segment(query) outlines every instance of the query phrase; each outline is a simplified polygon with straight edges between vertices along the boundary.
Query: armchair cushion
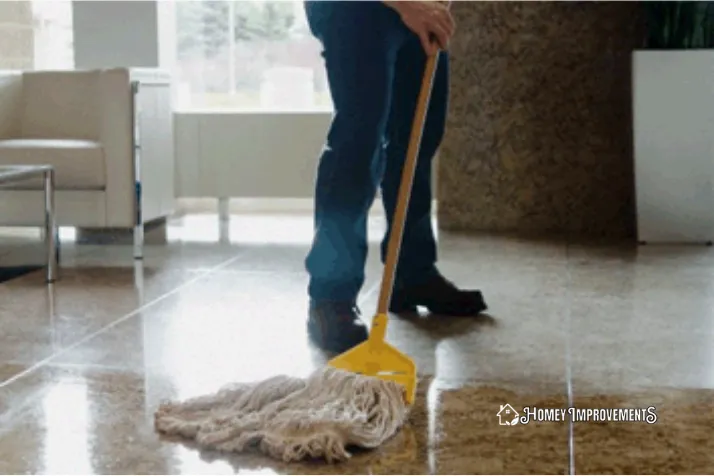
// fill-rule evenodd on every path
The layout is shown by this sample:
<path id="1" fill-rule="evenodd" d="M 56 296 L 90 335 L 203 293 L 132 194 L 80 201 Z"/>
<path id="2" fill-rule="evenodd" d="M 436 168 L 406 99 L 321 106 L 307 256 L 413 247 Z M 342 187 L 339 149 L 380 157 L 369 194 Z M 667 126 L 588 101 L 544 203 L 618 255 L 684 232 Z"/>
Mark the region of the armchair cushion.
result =
<path id="1" fill-rule="evenodd" d="M 23 101 L 23 77 L 22 72 L 10 71 L 0 71 L 0 139 L 20 137 L 21 129 Z"/>
<path id="2" fill-rule="evenodd" d="M 44 164 L 53 165 L 55 169 L 55 184 L 58 189 L 75 189 L 90 190 L 104 189 L 106 183 L 104 153 L 100 144 L 92 141 L 78 140 L 25 139 L 0 140 L 0 165 L 31 165 Z M 41 188 L 41 181 L 35 179 L 16 184 L 15 188 Z"/>
<path id="3" fill-rule="evenodd" d="M 102 111 L 99 99 L 99 85 L 102 72 L 98 70 L 88 71 L 35 71 L 23 74 L 23 98 L 24 108 L 22 116 L 22 127 L 21 138 L 45 138 L 99 140 L 99 132 Z"/>

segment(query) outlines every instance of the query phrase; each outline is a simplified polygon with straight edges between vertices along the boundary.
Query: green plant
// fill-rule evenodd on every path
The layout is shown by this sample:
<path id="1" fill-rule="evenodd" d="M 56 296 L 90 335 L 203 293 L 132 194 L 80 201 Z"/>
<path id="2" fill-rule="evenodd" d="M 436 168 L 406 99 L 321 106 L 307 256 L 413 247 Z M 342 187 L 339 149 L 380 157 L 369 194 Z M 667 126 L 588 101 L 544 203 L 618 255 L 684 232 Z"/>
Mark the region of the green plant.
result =
<path id="1" fill-rule="evenodd" d="M 643 3 L 647 14 L 647 28 L 646 47 L 652 49 L 707 49 L 714 48 L 714 2 L 684 1 L 648 1 Z"/>

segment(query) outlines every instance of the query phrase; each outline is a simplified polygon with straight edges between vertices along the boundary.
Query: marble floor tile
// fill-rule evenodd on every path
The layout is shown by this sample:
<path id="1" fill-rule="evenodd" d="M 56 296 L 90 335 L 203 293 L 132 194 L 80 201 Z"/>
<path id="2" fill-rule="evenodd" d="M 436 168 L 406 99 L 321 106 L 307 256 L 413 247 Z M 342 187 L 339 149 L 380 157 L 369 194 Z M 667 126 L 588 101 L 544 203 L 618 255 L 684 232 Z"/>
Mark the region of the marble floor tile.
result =
<path id="1" fill-rule="evenodd" d="M 423 309 L 419 317 L 403 318 L 395 316 L 389 321 L 388 338 L 413 358 L 424 372 L 445 380 L 460 382 L 475 381 L 510 381 L 517 385 L 539 382 L 562 389 L 565 385 L 566 316 L 564 299 L 557 296 L 564 293 L 566 287 L 553 284 L 551 297 L 547 298 L 533 291 L 535 272 L 493 272 L 498 281 L 483 271 L 481 267 L 464 264 L 482 254 L 476 248 L 462 250 L 461 259 L 444 257 L 440 267 L 442 273 L 461 287 L 482 289 L 489 310 L 482 316 L 457 318 L 426 314 Z M 377 291 L 361 306 L 368 320 L 376 310 L 378 295 Z M 493 263 L 499 259 L 487 253 L 484 261 L 488 267 L 497 268 Z M 484 276 L 481 286 L 473 276 Z M 560 279 L 557 274 L 551 277 L 555 281 Z"/>
<path id="2" fill-rule="evenodd" d="M 118 245 L 106 246 L 89 244 L 76 246 L 86 251 L 72 263 L 74 267 L 94 267 L 131 268 L 140 263 L 146 268 L 166 270 L 191 271 L 207 271 L 227 261 L 241 256 L 249 251 L 246 247 L 241 247 L 231 244 L 189 243 L 172 243 L 168 246 L 160 245 L 145 245 L 143 259 L 139 261 L 133 260 L 133 247 L 125 245 Z"/>
<path id="3" fill-rule="evenodd" d="M 172 447 L 157 442 L 150 423 L 151 415 L 145 411 L 145 398 L 146 390 L 144 378 L 129 374 L 116 373 L 100 375 L 62 370 L 46 370 L 42 393 L 18 418 L 15 426 L 0 432 L 0 472 L 35 474 L 104 474 L 109 473 L 120 474 L 170 474 L 176 471 L 171 453 Z"/>
<path id="4" fill-rule="evenodd" d="M 608 297 L 596 298 L 573 298 L 563 304 L 568 310 L 570 316 L 574 339 L 583 338 L 593 343 L 618 341 L 624 343 L 635 341 L 654 340 L 702 334 L 714 336 L 714 307 L 707 299 L 673 300 L 654 295 L 646 299 L 624 299 Z"/>
<path id="5" fill-rule="evenodd" d="M 34 280 L 38 283 L 44 283 L 46 260 L 46 251 L 43 243 L 40 242 L 25 244 L 21 242 L 15 244 L 7 240 L 0 228 L 0 266 L 5 267 L 23 267 L 21 266 L 41 267 L 42 269 L 32 274 Z M 67 244 L 62 244 L 60 252 L 60 264 L 62 268 L 70 268 L 74 266 L 77 261 L 86 254 L 89 254 L 89 250 L 86 250 L 79 246 L 75 246 L 72 242 Z"/>
<path id="6" fill-rule="evenodd" d="M 392 316 L 388 324 L 387 340 L 415 360 L 420 372 L 435 376 L 441 380 L 461 384 L 467 382 L 510 382 L 517 387 L 532 384 L 545 387 L 566 388 L 566 347 L 565 316 L 560 301 L 551 301 L 535 305 L 529 299 L 513 297 L 492 302 L 487 314 L 474 317 L 449 317 L 429 314 L 422 310 L 419 316 Z M 377 306 L 377 292 L 362 305 L 365 321 L 370 322 Z"/>
<path id="7" fill-rule="evenodd" d="M 584 299 L 575 297 L 568 302 L 569 352 L 573 391 L 577 394 L 604 391 L 625 391 L 642 387 L 671 387 L 712 388 L 714 384 L 714 353 L 711 343 L 714 338 L 714 309 L 706 296 L 677 300 L 657 292 L 647 297 L 641 295 L 628 299 L 607 294 L 598 299 L 591 297 Z M 600 280 L 605 282 L 608 278 L 603 275 Z"/>
<path id="8" fill-rule="evenodd" d="M 27 474 L 249 474 L 290 474 L 297 466 L 288 465 L 257 455 L 244 456 L 202 453 L 183 443 L 160 437 L 153 429 L 153 413 L 159 400 L 168 394 L 161 379 L 151 374 L 138 374 L 114 371 L 110 373 L 86 370 L 45 369 L 43 389 L 15 420 L 14 424 L 0 429 L 0 472 Z M 383 469 L 392 474 L 402 474 L 405 462 L 414 465 L 420 461 L 426 469 L 427 452 L 423 441 L 416 448 L 411 429 L 404 429 L 380 451 L 387 457 L 371 460 L 368 454 L 364 467 L 356 454 L 355 462 L 339 468 L 318 463 L 299 465 L 300 472 L 323 474 L 353 472 L 357 474 L 380 473 Z M 71 412 L 66 411 L 68 406 L 75 409 Z"/>
<path id="9" fill-rule="evenodd" d="M 15 364 L 3 364 L 4 369 L 7 373 L 0 384 L 0 434 L 5 430 L 11 428 L 17 419 L 25 410 L 33 405 L 38 397 L 44 392 L 55 371 L 48 367 L 41 367 L 37 368 Z"/>
<path id="10" fill-rule="evenodd" d="M 181 399 L 213 391 L 229 382 L 257 380 L 281 373 L 305 376 L 328 359 L 308 342 L 305 331 L 307 277 L 303 262 L 313 235 L 310 216 L 238 215 L 223 224 L 213 215 L 189 216 L 170 221 L 167 245 L 148 245 L 143 262 L 134 262 L 129 245 L 65 245 L 62 280 L 47 287 L 40 271 L 0 284 L 0 473 L 193 473 L 278 472 L 274 466 L 243 466 L 225 458 L 210 459 L 188 448 L 158 441 L 151 426 L 152 411 L 164 399 Z M 488 314 L 474 318 L 449 318 L 442 316 L 391 317 L 387 339 L 416 361 L 421 375 L 433 376 L 437 393 L 474 385 L 505 393 L 554 396 L 560 402 L 592 402 L 586 398 L 626 395 L 657 389 L 689 391 L 714 388 L 714 285 L 714 251 L 708 248 L 633 247 L 598 244 L 580 244 L 439 232 L 439 268 L 445 276 L 460 286 L 481 289 L 489 306 Z M 370 219 L 370 250 L 360 307 L 368 324 L 376 310 L 381 272 L 378 243 L 384 228 L 383 219 Z M 547 444 L 560 473 L 578 469 L 559 462 L 573 450 L 581 463 L 592 445 L 578 431 L 570 442 L 566 432 Z M 457 397 L 464 425 L 479 426 L 473 412 L 481 412 L 491 401 Z M 458 447 L 458 430 L 454 426 L 448 454 L 465 469 L 471 457 Z M 433 456 L 421 441 L 413 450 L 420 465 Z M 450 472 L 455 465 L 429 464 L 430 471 Z M 501 468 L 496 452 L 488 458 L 488 468 Z M 13 235 L 12 246 L 37 246 Z M 616 468 L 626 467 L 628 453 L 621 453 Z M 364 470 L 394 472 L 394 467 L 374 467 Z M 546 440 L 546 432 L 521 433 Z"/>
<path id="11" fill-rule="evenodd" d="M 566 248 L 565 244 L 512 239 L 450 234 L 441 232 L 439 243 L 439 260 L 438 265 L 444 275 L 460 287 L 481 289 L 488 302 L 500 302 L 515 297 L 524 297 L 538 301 L 563 297 L 568 282 Z"/>
<path id="12" fill-rule="evenodd" d="M 286 245 L 250 244 L 240 245 L 243 252 L 239 260 L 236 261 L 226 268 L 227 271 L 248 272 L 252 271 L 259 272 L 276 272 L 298 274 L 305 274 L 305 259 L 309 250 L 309 245 L 305 244 Z"/>
<path id="13" fill-rule="evenodd" d="M 693 300 L 714 302 L 714 262 L 710 265 L 704 265 L 700 263 L 687 265 L 677 264 L 675 259 L 667 260 L 660 260 L 649 258 L 635 258 L 618 262 L 579 261 L 574 258 L 569 261 L 568 277 L 571 291 L 574 297 L 595 298 L 616 298 L 633 302 L 657 299 L 688 302 Z"/>
<path id="14" fill-rule="evenodd" d="M 706 334 L 678 333 L 672 336 L 643 337 L 637 340 L 631 339 L 627 341 L 619 340 L 615 337 L 610 341 L 593 341 L 583 338 L 572 337 L 570 361 L 574 395 L 601 392 L 624 392 L 641 388 L 714 388 L 714 350 L 712 350 L 712 336 Z"/>
<path id="15" fill-rule="evenodd" d="M 0 360 L 28 363 L 36 362 L 125 316 L 132 314 L 136 309 L 177 289 L 181 286 L 200 276 L 199 272 L 185 271 L 164 271 L 147 268 L 99 268 L 80 267 L 64 269 L 60 280 L 48 287 L 36 272 L 0 285 L 0 327 L 3 331 L 0 335 Z"/>
<path id="16" fill-rule="evenodd" d="M 637 246 L 633 244 L 583 243 L 569 243 L 567 248 L 569 260 L 579 264 L 620 265 L 645 264 L 658 267 L 687 269 L 700 268 L 698 269 L 710 268 L 714 263 L 714 248 L 705 246 L 681 246 L 671 245 Z"/>
<path id="17" fill-rule="evenodd" d="M 226 271 L 245 272 L 273 272 L 288 273 L 299 275 L 300 279 L 307 276 L 305 260 L 309 250 L 309 245 L 265 245 L 247 244 L 238 246 L 241 252 L 239 258 L 225 268 Z M 378 246 L 373 244 L 368 247 L 368 253 L 365 265 L 365 272 L 369 279 L 380 277 L 382 270 L 382 265 Z"/>
<path id="18" fill-rule="evenodd" d="M 436 474 L 459 474 L 569 474 L 568 420 L 552 421 L 539 421 L 526 415 L 530 408 L 567 408 L 567 395 L 565 386 L 548 388 L 532 384 L 519 387 L 489 383 L 448 388 L 437 381 L 436 398 L 439 402 L 433 406 L 436 430 L 433 447 Z M 521 422 L 527 417 L 527 423 Z"/>
<path id="19" fill-rule="evenodd" d="M 0 363 L 0 383 L 4 382 L 8 379 L 15 375 L 25 367 L 17 364 Z"/>
<path id="20" fill-rule="evenodd" d="M 573 464 L 576 474 L 711 474 L 714 470 L 714 456 L 710 450 L 714 440 L 711 432 L 714 416 L 712 409 L 713 390 L 688 388 L 650 388 L 590 396 L 579 395 L 575 397 L 575 403 L 580 413 L 573 425 Z M 614 418 L 616 410 L 618 417 Z"/>
<path id="21" fill-rule="evenodd" d="M 307 303 L 305 295 L 306 281 L 291 274 L 240 272 L 216 272 L 185 287 L 175 294 L 145 308 L 134 318 L 123 322 L 93 339 L 64 353 L 56 359 L 57 363 L 75 365 L 90 365 L 137 370 L 152 368 L 171 373 L 180 371 L 182 378 L 204 380 L 209 368 L 228 378 L 261 378 L 277 371 L 288 372 L 292 369 L 311 369 L 312 358 L 305 334 Z"/>
<path id="22" fill-rule="evenodd" d="M 0 428 L 0 472 L 32 474 L 276 474 L 427 474 L 431 471 L 449 474 L 474 472 L 476 466 L 493 468 L 498 461 L 498 445 L 519 442 L 510 459 L 510 466 L 528 464 L 530 458 L 537 457 L 540 446 L 555 448 L 555 454 L 567 455 L 566 433 L 559 434 L 559 439 L 541 438 L 539 428 L 533 425 L 510 432 L 497 428 L 497 410 L 502 398 L 514 398 L 518 395 L 504 390 L 482 392 L 477 386 L 455 400 L 445 393 L 455 390 L 448 383 L 433 382 L 431 391 L 421 394 L 416 413 L 423 412 L 427 427 L 406 427 L 372 456 L 368 452 L 363 460 L 358 453 L 353 462 L 333 467 L 318 463 L 286 465 L 261 456 L 200 453 L 189 444 L 161 437 L 153 431 L 153 413 L 159 402 L 172 392 L 172 383 L 152 372 L 137 373 L 112 370 L 54 368 L 49 366 L 40 371 L 32 384 L 29 379 L 18 386 L 39 388 L 10 424 Z M 485 424 L 489 426 L 490 442 L 478 440 Z M 475 445 L 487 453 L 480 456 L 468 450 Z M 560 402 L 565 398 L 562 394 L 548 397 L 549 402 Z M 562 457 L 562 468 L 567 464 L 567 457 Z M 459 441 L 470 442 L 467 446 L 459 445 Z"/>

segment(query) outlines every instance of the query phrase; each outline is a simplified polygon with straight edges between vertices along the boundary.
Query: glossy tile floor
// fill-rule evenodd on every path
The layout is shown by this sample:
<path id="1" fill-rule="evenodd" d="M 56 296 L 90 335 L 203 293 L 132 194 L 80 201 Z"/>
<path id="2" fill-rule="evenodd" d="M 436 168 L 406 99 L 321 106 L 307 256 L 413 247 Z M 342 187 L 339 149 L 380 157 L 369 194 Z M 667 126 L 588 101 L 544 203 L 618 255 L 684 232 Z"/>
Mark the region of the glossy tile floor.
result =
<path id="1" fill-rule="evenodd" d="M 51 286 L 44 285 L 42 271 L 0 284 L 0 473 L 191 473 L 276 472 L 266 460 L 265 467 L 247 469 L 223 459 L 209 460 L 183 445 L 159 441 L 152 428 L 153 409 L 164 399 L 178 399 L 213 391 L 225 383 L 265 378 L 280 372 L 305 376 L 325 359 L 308 344 L 304 330 L 306 307 L 303 261 L 311 235 L 310 216 L 236 215 L 222 227 L 215 215 L 190 215 L 171 221 L 168 230 L 169 244 L 148 246 L 144 262 L 134 264 L 129 246 L 63 244 L 62 280 Z M 460 285 L 482 288 L 493 318 L 392 320 L 387 337 L 415 359 L 422 373 L 434 376 L 442 386 L 452 388 L 476 381 L 523 391 L 561 394 L 568 403 L 593 392 L 620 392 L 650 387 L 714 388 L 714 249 L 701 247 L 645 247 L 592 246 L 491 237 L 439 235 L 441 270 Z M 384 226 L 378 218 L 371 225 L 372 247 L 361 305 L 367 320 L 374 311 L 380 270 L 377 247 Z M 0 258 L 21 247 L 42 254 L 37 238 L 26 239 L 12 231 L 0 230 Z M 573 456 L 579 449 L 564 435 L 571 472 L 577 472 Z"/>

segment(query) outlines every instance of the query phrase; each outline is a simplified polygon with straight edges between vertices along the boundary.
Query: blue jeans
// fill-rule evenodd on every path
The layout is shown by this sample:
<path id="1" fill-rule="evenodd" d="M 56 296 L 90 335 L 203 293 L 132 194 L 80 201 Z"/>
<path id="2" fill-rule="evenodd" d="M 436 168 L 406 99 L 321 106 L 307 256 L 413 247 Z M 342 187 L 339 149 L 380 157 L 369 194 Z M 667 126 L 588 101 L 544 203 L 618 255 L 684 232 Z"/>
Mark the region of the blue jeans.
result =
<path id="1" fill-rule="evenodd" d="M 364 281 L 364 269 L 368 250 L 367 233 L 367 216 L 380 185 L 389 228 L 393 217 L 415 111 L 424 71 L 426 56 L 418 39 L 402 22 L 397 13 L 379 1 L 307 1 L 304 5 L 312 34 L 321 42 L 329 86 L 334 106 L 334 115 L 318 165 L 315 195 L 315 236 L 305 264 L 310 277 L 308 293 L 314 300 L 355 301 Z M 432 160 L 443 138 L 448 102 L 448 56 L 442 52 L 433 88 L 415 176 L 396 276 L 399 285 L 419 284 L 436 273 L 436 245 L 431 216 L 432 190 Z M 384 262 L 389 235 L 388 231 L 382 242 L 381 256 Z"/>

